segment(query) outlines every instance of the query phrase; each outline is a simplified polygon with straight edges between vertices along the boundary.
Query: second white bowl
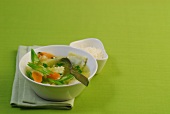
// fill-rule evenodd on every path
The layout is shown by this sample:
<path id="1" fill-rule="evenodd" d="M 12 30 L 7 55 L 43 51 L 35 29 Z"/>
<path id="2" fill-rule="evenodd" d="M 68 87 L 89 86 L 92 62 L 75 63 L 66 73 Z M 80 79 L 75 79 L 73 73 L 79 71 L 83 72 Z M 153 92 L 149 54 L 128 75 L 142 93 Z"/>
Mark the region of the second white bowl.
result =
<path id="1" fill-rule="evenodd" d="M 96 60 L 98 64 L 98 68 L 97 73 L 100 73 L 102 70 L 104 66 L 107 61 L 108 57 L 108 54 L 106 52 L 103 44 L 99 39 L 95 38 L 86 38 L 86 39 L 75 41 L 70 43 L 70 46 L 75 48 L 84 49 L 88 47 L 93 47 L 97 49 L 100 49 L 102 52 L 102 57 L 100 58 L 96 58 Z M 91 54 L 93 55 L 92 52 Z"/>

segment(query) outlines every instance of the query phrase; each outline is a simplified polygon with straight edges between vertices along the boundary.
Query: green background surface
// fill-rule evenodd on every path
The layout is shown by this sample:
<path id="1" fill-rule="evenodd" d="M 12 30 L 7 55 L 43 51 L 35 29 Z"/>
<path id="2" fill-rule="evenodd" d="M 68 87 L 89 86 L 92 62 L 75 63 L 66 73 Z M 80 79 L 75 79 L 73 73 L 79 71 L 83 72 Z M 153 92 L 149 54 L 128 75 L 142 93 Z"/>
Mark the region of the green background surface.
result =
<path id="1" fill-rule="evenodd" d="M 99 114 L 170 114 L 170 31 L 170 0 L 0 0 L 0 61 L 0 114 L 48 114 Z M 103 43 L 108 54 L 109 58 L 102 72 L 94 77 L 88 88 L 86 88 L 80 96 L 76 98 L 74 106 L 72 110 L 26 110 L 18 108 L 12 108 L 10 105 L 10 100 L 15 70 L 15 65 L 16 53 L 19 45 L 40 45 L 63 44 L 69 45 L 70 42 L 91 37 L 99 38 Z"/>

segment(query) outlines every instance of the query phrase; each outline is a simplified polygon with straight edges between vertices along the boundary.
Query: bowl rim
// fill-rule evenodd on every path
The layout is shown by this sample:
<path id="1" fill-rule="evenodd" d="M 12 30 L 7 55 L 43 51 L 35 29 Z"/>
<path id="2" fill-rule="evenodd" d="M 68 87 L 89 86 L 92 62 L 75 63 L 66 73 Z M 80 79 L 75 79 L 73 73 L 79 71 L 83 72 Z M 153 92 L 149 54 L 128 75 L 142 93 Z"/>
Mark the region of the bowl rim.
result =
<path id="1" fill-rule="evenodd" d="M 74 83 L 69 84 L 65 85 L 67 84 L 61 85 L 53 85 L 40 83 L 36 82 L 29 78 L 25 74 L 21 69 L 21 65 L 22 61 L 25 57 L 31 53 L 31 51 L 28 51 L 27 53 L 23 55 L 19 62 L 19 70 L 23 77 L 27 79 L 27 80 L 31 82 L 42 86 L 55 87 L 70 87 L 76 85 L 81 84 L 81 82 L 77 81 Z M 92 76 L 93 78 L 96 73 L 98 68 L 98 65 L 96 59 L 91 55 L 87 52 L 83 50 L 69 46 L 70 45 L 48 45 L 46 46 L 39 47 L 33 50 L 36 50 L 34 51 L 41 49 L 41 48 L 54 47 L 66 47 L 81 51 L 83 51 L 83 53 L 85 53 L 92 57 L 94 59 L 95 65 L 96 66 L 95 70 L 88 78 L 88 80 L 91 80 Z"/>
<path id="2" fill-rule="evenodd" d="M 79 49 L 81 48 L 74 47 L 75 44 L 83 42 L 90 41 L 90 40 L 95 41 L 101 45 L 102 47 L 102 51 L 104 52 L 105 56 L 104 58 L 100 59 L 96 58 L 98 59 L 95 58 L 95 59 L 100 61 L 101 60 L 107 60 L 108 59 L 108 55 L 102 42 L 100 42 L 102 41 L 97 38 L 86 38 L 84 39 L 74 41 L 69 44 L 70 46 L 75 48 Z"/>

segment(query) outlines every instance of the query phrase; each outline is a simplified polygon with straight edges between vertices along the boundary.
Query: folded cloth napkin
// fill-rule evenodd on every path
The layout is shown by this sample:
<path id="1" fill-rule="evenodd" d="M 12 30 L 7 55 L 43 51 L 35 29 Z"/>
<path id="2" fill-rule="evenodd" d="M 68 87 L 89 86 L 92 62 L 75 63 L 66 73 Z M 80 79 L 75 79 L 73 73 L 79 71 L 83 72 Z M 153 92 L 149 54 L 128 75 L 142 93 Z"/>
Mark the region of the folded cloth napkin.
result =
<path id="1" fill-rule="evenodd" d="M 19 46 L 16 61 L 16 69 L 15 76 L 13 84 L 11 100 L 10 102 L 11 106 L 15 107 L 26 108 L 42 108 L 59 109 L 72 109 L 74 103 L 74 99 L 66 101 L 60 102 L 52 101 L 48 101 L 41 98 L 37 96 L 31 88 L 28 83 L 22 75 L 19 70 L 19 61 L 23 55 L 29 51 L 32 47 L 34 49 L 40 46 Z"/>

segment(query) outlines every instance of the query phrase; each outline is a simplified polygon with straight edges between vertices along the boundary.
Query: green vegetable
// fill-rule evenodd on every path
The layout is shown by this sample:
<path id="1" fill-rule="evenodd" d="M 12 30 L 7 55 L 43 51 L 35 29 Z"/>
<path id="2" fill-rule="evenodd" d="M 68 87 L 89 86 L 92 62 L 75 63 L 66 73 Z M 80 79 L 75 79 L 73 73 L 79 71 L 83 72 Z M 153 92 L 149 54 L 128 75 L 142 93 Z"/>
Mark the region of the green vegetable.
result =
<path id="1" fill-rule="evenodd" d="M 69 74 L 64 76 L 58 80 L 54 80 L 49 78 L 46 78 L 49 83 L 51 84 L 62 85 L 68 83 L 66 82 L 70 82 L 68 81 L 72 79 L 75 77 L 71 74 Z"/>
<path id="2" fill-rule="evenodd" d="M 34 79 L 32 77 L 32 72 L 28 70 L 27 69 L 26 74 L 30 79 Z"/>
<path id="3" fill-rule="evenodd" d="M 45 63 L 43 63 L 43 66 L 46 68 L 49 66 Z"/>
<path id="4" fill-rule="evenodd" d="M 64 76 L 58 80 L 56 80 L 62 83 L 66 83 L 65 82 L 74 78 L 75 77 L 71 74 L 68 74 Z"/>
<path id="5" fill-rule="evenodd" d="M 63 83 L 57 80 L 54 80 L 54 83 L 57 85 L 62 85 Z"/>
<path id="6" fill-rule="evenodd" d="M 55 65 L 58 66 L 62 66 L 65 65 L 61 62 L 59 62 Z"/>
<path id="7" fill-rule="evenodd" d="M 49 75 L 51 72 L 51 71 L 44 67 L 33 63 L 30 63 L 29 61 L 28 66 L 29 66 L 33 69 L 42 73 L 45 75 Z"/>
<path id="8" fill-rule="evenodd" d="M 39 59 L 37 55 L 33 49 L 31 49 L 31 59 L 33 63 L 38 63 L 39 61 Z"/>
<path id="9" fill-rule="evenodd" d="M 48 78 L 47 79 L 50 84 L 62 85 L 63 83 L 58 80 L 55 80 Z"/>
<path id="10" fill-rule="evenodd" d="M 75 66 L 74 69 L 80 73 L 82 73 L 82 71 L 80 67 L 81 66 Z"/>

